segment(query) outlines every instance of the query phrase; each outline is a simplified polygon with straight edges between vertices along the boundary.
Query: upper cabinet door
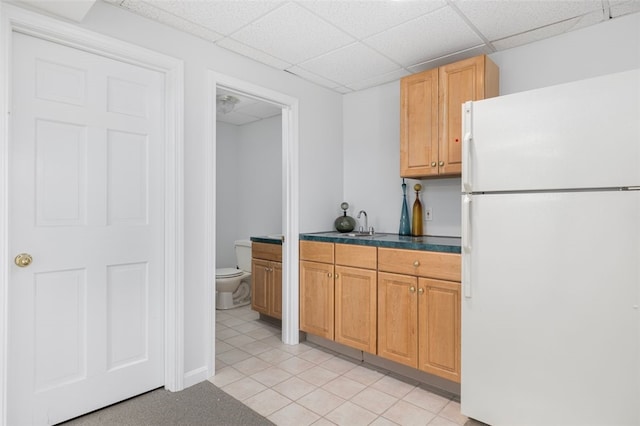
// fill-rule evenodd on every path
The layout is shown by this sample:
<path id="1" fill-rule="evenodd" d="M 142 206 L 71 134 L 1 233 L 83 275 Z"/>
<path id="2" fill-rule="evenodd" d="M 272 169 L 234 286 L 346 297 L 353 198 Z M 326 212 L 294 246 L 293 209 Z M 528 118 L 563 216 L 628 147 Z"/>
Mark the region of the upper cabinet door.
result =
<path id="1" fill-rule="evenodd" d="M 400 145 L 400 153 L 401 163 L 400 168 L 402 177 L 420 177 L 438 174 L 438 69 L 433 69 L 401 79 L 401 109 L 400 126 L 401 130 Z"/>
<path id="2" fill-rule="evenodd" d="M 461 173 L 462 118 L 462 106 L 465 101 L 473 101 L 498 96 L 499 74 L 497 66 L 489 59 L 483 55 L 440 67 L 439 79 L 441 111 L 440 115 L 439 170 L 440 175 L 457 175 Z"/>
<path id="3" fill-rule="evenodd" d="M 440 67 L 440 95 L 442 110 L 440 118 L 440 139 L 439 143 L 440 155 L 440 174 L 461 174 L 461 151 L 462 137 L 461 133 L 462 117 L 462 105 L 465 101 L 484 99 L 484 55 Z"/>

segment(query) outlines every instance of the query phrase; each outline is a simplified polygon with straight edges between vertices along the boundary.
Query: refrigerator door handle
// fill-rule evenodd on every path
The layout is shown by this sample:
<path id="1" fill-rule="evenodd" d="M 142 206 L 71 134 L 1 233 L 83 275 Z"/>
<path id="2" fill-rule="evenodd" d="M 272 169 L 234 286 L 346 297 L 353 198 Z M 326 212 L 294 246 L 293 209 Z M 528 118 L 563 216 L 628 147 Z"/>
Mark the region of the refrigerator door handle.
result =
<path id="1" fill-rule="evenodd" d="M 472 102 L 468 101 L 463 104 L 463 129 L 462 158 L 462 182 L 463 192 L 472 192 L 471 171 L 471 159 L 470 157 L 471 149 L 470 145 L 473 139 L 471 131 L 472 129 Z"/>
<path id="2" fill-rule="evenodd" d="M 471 298 L 471 279 L 470 275 L 471 247 L 472 242 L 471 239 L 471 210 L 472 196 L 465 194 L 463 198 L 462 209 L 462 245 L 461 249 L 462 253 L 462 281 L 463 293 L 465 298 Z"/>

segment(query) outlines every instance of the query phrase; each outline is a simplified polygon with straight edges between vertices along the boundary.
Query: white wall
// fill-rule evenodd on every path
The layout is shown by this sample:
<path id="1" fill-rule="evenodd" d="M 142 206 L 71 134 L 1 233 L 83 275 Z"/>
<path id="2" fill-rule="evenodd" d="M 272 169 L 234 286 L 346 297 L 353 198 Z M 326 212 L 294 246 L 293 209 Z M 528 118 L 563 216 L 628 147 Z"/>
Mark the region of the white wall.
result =
<path id="1" fill-rule="evenodd" d="M 238 196 L 242 207 L 238 210 L 237 227 L 238 238 L 247 239 L 252 236 L 282 233 L 282 207 L 283 203 L 282 188 L 282 116 L 278 116 L 241 126 L 240 131 L 239 159 L 241 163 L 238 167 Z"/>
<path id="2" fill-rule="evenodd" d="M 344 198 L 352 205 L 354 210 L 365 209 L 369 215 L 369 220 L 380 232 L 398 232 L 402 196 L 399 175 L 399 120 L 400 112 L 399 81 L 344 96 Z M 640 14 L 636 13 L 552 38 L 492 54 L 491 58 L 500 68 L 500 93 L 506 94 L 617 72 L 640 67 Z M 433 211 L 433 221 L 425 223 L 425 233 L 433 235 L 460 235 L 460 178 L 422 180 L 424 188 L 421 197 L 424 208 L 431 207 Z M 407 180 L 408 188 L 418 181 Z M 339 214 L 339 206 L 334 206 L 334 215 Z M 412 197 L 408 202 L 411 213 Z"/>
<path id="3" fill-rule="evenodd" d="M 216 196 L 217 200 L 216 217 L 216 267 L 236 267 L 234 241 L 240 239 L 248 239 L 253 236 L 280 234 L 282 230 L 282 116 L 278 116 L 240 126 L 217 122 L 217 141 Z"/>
<path id="4" fill-rule="evenodd" d="M 218 122 L 216 129 L 216 206 L 216 268 L 234 267 L 236 262 L 232 243 L 237 239 L 236 230 L 236 222 L 238 207 L 237 165 L 239 134 L 240 127 L 230 124 Z"/>
<path id="5" fill-rule="evenodd" d="M 84 28 L 160 52 L 183 60 L 185 67 L 185 114 L 184 118 L 185 140 L 185 260 L 185 334 L 185 370 L 190 384 L 206 373 L 206 354 L 212 338 L 205 333 L 207 319 L 205 309 L 209 302 L 205 296 L 207 287 L 213 285 L 214 277 L 205 276 L 207 262 L 213 259 L 203 259 L 206 241 L 202 231 L 210 218 L 205 217 L 205 196 L 203 188 L 205 158 L 206 135 L 207 91 L 206 84 L 207 70 L 212 70 L 299 99 L 299 134 L 300 172 L 299 181 L 301 189 L 300 228 L 306 230 L 324 227 L 326 217 L 333 214 L 331 206 L 341 201 L 342 173 L 327 173 L 327 166 L 342 148 L 342 96 L 307 82 L 293 75 L 277 70 L 217 47 L 211 43 L 104 3 L 98 1 L 80 25 Z"/>

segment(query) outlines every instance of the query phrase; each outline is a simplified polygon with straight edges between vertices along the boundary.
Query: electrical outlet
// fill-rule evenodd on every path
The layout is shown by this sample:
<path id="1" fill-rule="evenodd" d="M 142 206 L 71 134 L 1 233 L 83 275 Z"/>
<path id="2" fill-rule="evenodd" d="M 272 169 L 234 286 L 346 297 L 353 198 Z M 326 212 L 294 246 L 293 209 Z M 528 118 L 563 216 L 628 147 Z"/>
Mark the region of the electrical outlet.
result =
<path id="1" fill-rule="evenodd" d="M 432 213 L 432 208 L 426 208 L 425 210 L 424 221 L 432 221 L 433 218 Z"/>

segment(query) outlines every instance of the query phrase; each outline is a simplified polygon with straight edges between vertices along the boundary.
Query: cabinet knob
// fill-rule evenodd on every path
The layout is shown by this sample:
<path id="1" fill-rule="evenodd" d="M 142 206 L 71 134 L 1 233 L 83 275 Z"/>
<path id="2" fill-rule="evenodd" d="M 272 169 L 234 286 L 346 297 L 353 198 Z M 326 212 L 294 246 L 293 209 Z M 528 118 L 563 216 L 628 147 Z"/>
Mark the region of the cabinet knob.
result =
<path id="1" fill-rule="evenodd" d="M 436 162 L 432 162 L 431 165 L 431 167 L 436 167 L 437 163 Z"/>
<path id="2" fill-rule="evenodd" d="M 339 274 L 337 272 L 335 275 L 336 280 L 337 279 L 339 278 Z"/>
<path id="3" fill-rule="evenodd" d="M 416 289 L 414 286 L 411 286 L 409 289 L 411 293 L 415 293 Z"/>
<path id="4" fill-rule="evenodd" d="M 326 275 L 330 278 L 333 276 L 331 275 L 333 274 L 329 273 Z"/>
<path id="5" fill-rule="evenodd" d="M 444 164 L 444 161 L 440 161 L 439 164 L 440 167 L 444 166 L 445 162 Z"/>
<path id="6" fill-rule="evenodd" d="M 420 295 L 424 293 L 424 289 L 423 288 L 419 288 L 418 291 L 418 292 Z"/>
<path id="7" fill-rule="evenodd" d="M 416 259 L 413 263 L 413 266 L 416 267 L 420 266 L 420 262 L 417 260 Z"/>
<path id="8" fill-rule="evenodd" d="M 455 142 L 459 142 L 459 139 L 457 138 L 455 138 Z"/>

